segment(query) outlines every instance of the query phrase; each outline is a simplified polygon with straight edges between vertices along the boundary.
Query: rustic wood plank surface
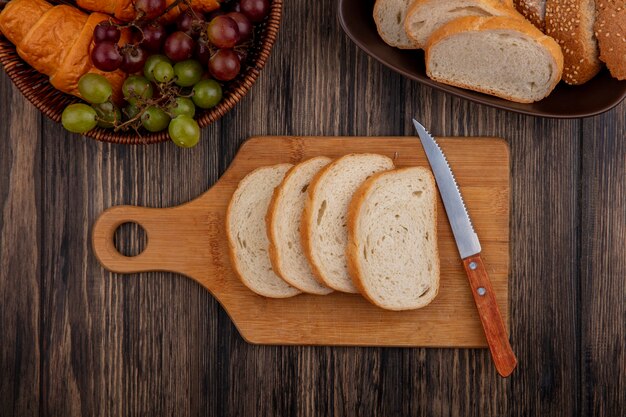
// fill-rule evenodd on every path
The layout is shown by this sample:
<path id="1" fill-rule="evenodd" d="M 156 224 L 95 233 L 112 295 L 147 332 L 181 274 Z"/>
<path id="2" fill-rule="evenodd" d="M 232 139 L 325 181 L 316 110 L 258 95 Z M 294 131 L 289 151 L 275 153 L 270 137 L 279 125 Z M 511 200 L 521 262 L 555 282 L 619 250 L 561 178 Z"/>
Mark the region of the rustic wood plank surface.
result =
<path id="1" fill-rule="evenodd" d="M 343 35 L 335 18 L 335 1 L 291 0 L 285 4 L 282 30 L 269 63 L 251 92 L 226 118 L 204 130 L 199 147 L 185 151 L 168 144 L 145 147 L 109 146 L 72 135 L 42 117 L 22 98 L 3 73 L 0 82 L 0 416 L 84 416 L 174 415 L 179 416 L 551 416 L 621 416 L 626 406 L 624 299 L 626 216 L 626 104 L 593 119 L 562 121 L 527 117 L 468 103 L 402 78 L 363 54 Z M 510 144 L 512 166 L 510 308 L 511 341 L 520 363 L 511 379 L 498 378 L 486 349 L 413 349 L 255 346 L 245 343 L 217 302 L 197 284 L 174 274 L 150 273 L 126 276 L 105 273 L 91 252 L 89 230 L 95 219 L 107 206 L 126 204 L 165 207 L 191 200 L 208 189 L 225 170 L 242 142 L 250 135 L 414 135 L 409 119 L 416 116 L 437 135 L 503 136 Z M 142 241 L 138 229 L 127 227 L 117 236 L 121 250 L 136 254 Z"/>
<path id="2" fill-rule="evenodd" d="M 42 289 L 41 282 L 41 260 L 43 245 L 41 238 L 42 215 L 41 204 L 41 116 L 36 109 L 23 99 L 4 74 L 0 82 L 0 108 L 4 110 L 0 124 L 0 341 L 0 415 L 38 416 L 40 408 L 41 346 L 40 342 Z"/>
<path id="3" fill-rule="evenodd" d="M 610 113 L 583 121 L 583 141 L 581 221 L 580 304 L 581 326 L 580 331 L 581 367 L 583 414 L 609 415 L 619 406 L 623 414 L 626 407 L 626 376 L 624 320 L 626 316 L 626 184 L 626 103 L 622 103 L 614 119 Z"/>

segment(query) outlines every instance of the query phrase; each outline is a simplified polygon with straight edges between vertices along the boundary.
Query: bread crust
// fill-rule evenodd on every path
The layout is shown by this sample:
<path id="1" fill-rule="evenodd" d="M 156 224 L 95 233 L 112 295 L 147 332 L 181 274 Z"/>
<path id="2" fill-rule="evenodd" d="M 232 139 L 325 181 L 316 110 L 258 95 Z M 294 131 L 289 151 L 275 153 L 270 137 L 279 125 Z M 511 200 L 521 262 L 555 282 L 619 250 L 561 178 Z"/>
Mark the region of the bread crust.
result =
<path id="1" fill-rule="evenodd" d="M 305 255 L 312 270 L 315 279 L 321 284 L 329 288 L 333 288 L 328 281 L 324 279 L 324 275 L 318 265 L 315 261 L 312 252 L 312 246 L 310 238 L 310 224 L 312 223 L 313 209 L 313 196 L 314 190 L 316 190 L 323 175 L 330 169 L 335 166 L 338 160 L 335 160 L 324 167 L 314 176 L 309 185 L 308 189 L 301 221 L 300 233 L 301 241 Z"/>
<path id="2" fill-rule="evenodd" d="M 383 4 L 386 0 L 376 0 L 373 10 L 373 16 L 376 26 L 377 31 L 379 35 L 383 40 L 384 42 L 393 47 L 401 49 L 418 49 L 417 44 L 411 45 L 403 45 L 396 42 L 386 37 L 386 34 L 381 30 L 380 25 L 378 18 L 379 14 L 379 10 Z M 410 41 L 415 41 L 411 37 L 407 35 Z"/>
<path id="3" fill-rule="evenodd" d="M 438 3 L 442 0 L 415 0 L 410 7 L 404 21 L 404 29 L 410 39 L 420 48 L 425 48 L 429 41 L 422 45 L 415 35 L 410 29 L 410 16 L 420 11 L 421 8 L 428 7 L 433 3 Z M 523 19 L 523 16 L 513 7 L 512 0 L 475 0 L 492 9 L 500 12 L 504 15 L 514 18 L 518 18 Z"/>
<path id="4" fill-rule="evenodd" d="M 23 38 L 16 46 L 17 53 L 36 70 L 51 77 L 57 73 L 78 37 L 88 19 L 87 15 L 73 7 L 65 5 L 59 5 L 48 10 L 31 28 Z"/>
<path id="5" fill-rule="evenodd" d="M 267 234 L 269 242 L 269 249 L 268 251 L 272 267 L 278 276 L 290 285 L 304 292 L 317 295 L 326 295 L 334 291 L 328 287 L 326 291 L 313 292 L 307 291 L 300 287 L 298 282 L 290 279 L 284 272 L 281 267 L 282 264 L 280 255 L 276 247 L 277 236 L 274 234 L 277 210 L 276 206 L 284 191 L 282 186 L 295 172 L 298 165 L 295 165 L 286 173 L 281 184 L 275 188 L 270 202 L 266 216 L 266 222 Z M 328 159 L 324 156 L 317 156 L 309 159 L 300 163 L 308 162 L 316 159 L 323 158 Z M 314 273 L 317 282 L 323 285 L 319 280 Z M 307 257 L 308 264 L 312 267 L 311 263 Z"/>
<path id="6" fill-rule="evenodd" d="M 429 169 L 422 167 L 405 167 L 377 173 L 373 175 L 362 184 L 353 196 L 349 207 L 347 219 L 348 229 L 348 244 L 346 248 L 346 254 L 349 273 L 352 278 L 353 282 L 363 297 L 373 304 L 384 309 L 399 311 L 405 309 L 391 309 L 378 303 L 376 299 L 370 295 L 367 288 L 364 284 L 362 277 L 363 274 L 358 261 L 359 243 L 356 235 L 357 223 L 361 208 L 369 192 L 378 179 L 386 175 L 393 175 L 418 168 L 428 175 L 435 189 L 436 189 L 436 183 L 433 174 Z M 438 293 L 440 283 L 438 278 L 433 294 L 425 305 L 417 308 L 424 307 L 434 300 Z M 438 243 L 438 238 L 437 240 L 435 261 L 437 270 L 440 271 L 440 257 Z M 437 200 L 435 197 L 433 210 L 435 229 L 437 224 Z"/>
<path id="7" fill-rule="evenodd" d="M 91 61 L 90 56 L 92 45 L 93 32 L 97 24 L 110 18 L 109 16 L 99 13 L 93 13 L 88 16 L 87 21 L 75 42 L 69 50 L 56 73 L 50 77 L 50 83 L 57 89 L 79 97 L 81 97 L 78 87 L 78 83 L 81 77 L 87 73 L 95 73 L 101 75 L 107 79 L 112 86 L 113 96 L 113 100 L 118 105 L 122 103 L 122 85 L 127 76 L 122 70 L 117 70 L 110 72 L 102 71 L 94 67 Z M 121 33 L 119 44 L 123 45 L 130 41 L 130 34 L 128 29 L 123 29 Z"/>
<path id="8" fill-rule="evenodd" d="M 360 154 L 351 153 L 343 156 L 333 161 L 320 170 L 313 178 L 307 190 L 307 195 L 303 212 L 300 230 L 301 234 L 301 242 L 306 256 L 312 269 L 314 276 L 320 284 L 339 291 L 346 292 L 345 290 L 337 289 L 332 283 L 327 280 L 313 256 L 312 251 L 312 243 L 310 239 L 311 225 L 313 222 L 314 213 L 313 202 L 315 193 L 323 176 L 330 170 L 343 161 L 344 158 L 355 156 L 383 156 L 379 154 L 367 153 L 358 153 Z M 357 294 L 359 290 L 352 292 Z"/>
<path id="9" fill-rule="evenodd" d="M 234 200 L 231 195 L 226 212 L 225 223 L 224 222 L 228 244 L 228 251 L 231 265 L 235 273 L 244 286 L 245 286 L 256 294 L 271 298 L 289 298 L 294 296 L 300 294 L 300 290 L 293 294 L 281 294 L 279 295 L 259 294 L 256 289 L 252 288 L 245 279 L 238 262 L 235 245 L 234 246 L 235 237 L 231 235 L 229 226 L 230 224 Z M 267 168 L 267 165 L 256 169 L 247 174 L 244 179 L 260 170 Z M 291 166 L 291 164 L 286 163 L 282 164 L 277 164 L 272 167 L 287 166 Z M 236 191 L 235 189 L 233 196 Z"/>
<path id="10" fill-rule="evenodd" d="M 488 89 L 471 86 L 458 82 L 454 82 L 439 79 L 433 76 L 430 66 L 430 56 L 431 48 L 441 41 L 450 36 L 461 33 L 472 31 L 508 30 L 520 32 L 532 38 L 548 51 L 554 60 L 557 68 L 557 76 L 553 77 L 553 81 L 546 96 L 553 90 L 560 80 L 563 69 L 563 55 L 561 49 L 554 39 L 545 35 L 534 26 L 526 20 L 500 16 L 492 17 L 483 17 L 467 16 L 469 17 L 460 18 L 445 25 L 436 31 L 430 38 L 425 51 L 426 71 L 428 76 L 437 81 L 459 87 L 494 95 L 511 101 L 523 103 L 532 103 L 532 100 L 525 100 Z"/>
<path id="11" fill-rule="evenodd" d="M 275 245 L 276 238 L 273 232 L 274 228 L 276 206 L 279 198 L 281 195 L 281 185 L 275 188 L 271 198 L 265 218 L 266 226 L 266 231 L 269 242 L 268 253 L 272 267 L 278 276 L 293 286 L 289 281 L 285 279 L 284 274 L 281 270 L 280 265 L 281 265 L 280 258 Z M 283 179 L 283 182 L 292 175 L 295 166 L 294 166 L 288 170 Z"/>
<path id="12" fill-rule="evenodd" d="M 514 7 L 526 18 L 541 31 L 545 31 L 545 0 L 515 0 L 515 4 Z M 544 3 L 544 8 L 542 12 L 538 6 L 540 3 Z"/>
<path id="13" fill-rule="evenodd" d="M 0 27 L 7 38 L 13 42 L 19 55 L 36 70 L 50 77 L 50 84 L 60 91 L 80 97 L 78 82 L 83 75 L 90 72 L 106 77 L 112 86 L 114 101 L 119 105 L 122 99 L 121 88 L 126 76 L 123 71 L 103 72 L 94 67 L 90 57 L 94 27 L 101 21 L 111 18 L 105 14 L 93 13 L 88 15 L 73 7 L 65 5 L 52 6 L 41 0 L 13 0 L 0 14 Z M 120 44 L 126 44 L 130 38 L 129 29 L 123 29 L 121 35 Z"/>
<path id="14" fill-rule="evenodd" d="M 597 7 L 597 19 L 595 23 L 595 34 L 598 42 L 600 53 L 600 60 L 605 63 L 612 76 L 620 80 L 626 80 L 626 0 L 602 0 L 596 3 Z"/>
<path id="15" fill-rule="evenodd" d="M 595 20 L 595 10 L 592 17 L 584 9 L 584 4 L 593 3 L 593 0 L 546 0 L 545 33 L 555 39 L 562 48 L 564 59 L 563 81 L 571 85 L 578 85 L 586 83 L 600 71 L 601 67 L 597 42 L 593 33 L 593 27 Z M 590 34 L 585 32 L 585 23 L 591 20 L 591 43 L 586 37 Z"/>
<path id="16" fill-rule="evenodd" d="M 0 30 L 9 41 L 17 46 L 40 18 L 49 10 L 54 6 L 43 0 L 11 0 L 0 12 Z"/>

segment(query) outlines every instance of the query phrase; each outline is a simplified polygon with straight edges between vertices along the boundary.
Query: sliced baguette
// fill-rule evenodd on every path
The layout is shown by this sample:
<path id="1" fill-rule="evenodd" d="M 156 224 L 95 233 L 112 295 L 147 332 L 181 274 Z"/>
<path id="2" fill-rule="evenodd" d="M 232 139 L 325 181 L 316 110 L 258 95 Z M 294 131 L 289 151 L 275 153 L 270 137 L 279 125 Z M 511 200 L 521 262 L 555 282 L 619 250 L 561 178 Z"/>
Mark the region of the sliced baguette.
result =
<path id="1" fill-rule="evenodd" d="M 297 295 L 301 291 L 289 285 L 273 272 L 268 253 L 269 244 L 266 232 L 265 217 L 275 187 L 279 185 L 286 173 L 293 166 L 289 164 L 280 164 L 272 166 L 259 168 L 246 176 L 239 184 L 228 206 L 226 218 L 226 228 L 232 265 L 243 283 L 254 292 L 265 297 L 278 298 L 284 298 Z"/>
<path id="2" fill-rule="evenodd" d="M 426 49 L 426 74 L 436 81 L 493 95 L 509 100 L 524 103 L 530 103 L 543 99 L 554 89 L 561 77 L 563 66 L 563 55 L 557 43 L 526 20 L 506 17 L 464 17 L 453 21 L 439 29 L 431 36 Z"/>
<path id="3" fill-rule="evenodd" d="M 407 11 L 413 0 L 376 0 L 373 13 L 374 20 L 379 34 L 384 41 L 391 46 L 403 49 L 417 49 L 417 46 L 413 40 L 408 37 L 404 29 L 403 23 L 405 19 Z"/>
<path id="4" fill-rule="evenodd" d="M 612 76 L 620 80 L 626 80 L 626 0 L 603 0 L 597 3 L 597 17 L 595 25 L 596 36 L 598 40 L 600 52 L 600 60 L 604 62 L 609 70 Z"/>
<path id="5" fill-rule="evenodd" d="M 515 0 L 515 5 L 516 9 L 538 28 L 543 31 L 545 28 L 545 20 L 546 0 Z"/>
<path id="6" fill-rule="evenodd" d="M 497 0 L 449 0 L 445 1 L 437 0 L 416 0 L 410 8 L 404 21 L 404 27 L 407 34 L 419 48 L 424 48 L 433 32 L 449 22 L 461 17 L 472 16 L 506 16 L 518 18 L 524 18 L 515 9 Z"/>
<path id="7" fill-rule="evenodd" d="M 270 242 L 269 249 L 270 258 L 274 271 L 287 283 L 304 292 L 312 294 L 323 295 L 329 294 L 332 290 L 317 281 L 304 254 L 300 238 L 300 225 L 307 194 L 307 189 L 312 179 L 320 170 L 331 162 L 330 158 L 320 156 L 305 161 L 293 167 L 287 174 L 279 186 L 275 189 L 272 200 L 267 212 L 267 234 Z"/>
<path id="8" fill-rule="evenodd" d="M 564 58 L 563 81 L 572 85 L 579 85 L 585 83 L 595 76 L 601 69 L 598 47 L 594 32 L 596 9 L 594 0 L 546 0 L 546 34 L 554 38 L 562 48 Z"/>
<path id="9" fill-rule="evenodd" d="M 385 156 L 373 154 L 350 154 L 336 160 L 321 170 L 315 177 L 309 186 L 304 210 L 302 218 L 301 237 L 305 253 L 316 277 L 326 286 L 342 292 L 357 293 L 358 291 L 348 273 L 346 256 L 348 207 L 354 193 L 361 184 L 369 177 L 378 172 L 384 171 L 394 168 L 393 161 Z"/>
<path id="10" fill-rule="evenodd" d="M 348 221 L 349 242 L 347 248 L 348 267 L 354 282 L 363 296 L 376 305 L 388 310 L 409 310 L 427 306 L 436 296 L 439 288 L 440 266 L 437 239 L 437 198 L 435 181 L 430 171 L 422 167 L 412 167 L 379 173 L 369 178 L 356 192 L 350 205 Z"/>

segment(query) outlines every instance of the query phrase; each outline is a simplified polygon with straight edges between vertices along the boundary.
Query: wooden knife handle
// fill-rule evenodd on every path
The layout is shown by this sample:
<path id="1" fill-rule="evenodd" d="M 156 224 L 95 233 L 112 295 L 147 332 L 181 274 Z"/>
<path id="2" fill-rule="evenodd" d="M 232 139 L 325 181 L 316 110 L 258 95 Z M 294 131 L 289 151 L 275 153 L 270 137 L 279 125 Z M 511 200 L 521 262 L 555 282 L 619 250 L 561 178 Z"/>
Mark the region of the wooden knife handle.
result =
<path id="1" fill-rule="evenodd" d="M 503 377 L 509 376 L 513 371 L 517 364 L 517 359 L 511 347 L 503 320 L 497 304 L 495 294 L 480 254 L 464 258 L 463 262 L 469 281 L 472 292 L 485 333 L 488 344 L 498 373 Z"/>

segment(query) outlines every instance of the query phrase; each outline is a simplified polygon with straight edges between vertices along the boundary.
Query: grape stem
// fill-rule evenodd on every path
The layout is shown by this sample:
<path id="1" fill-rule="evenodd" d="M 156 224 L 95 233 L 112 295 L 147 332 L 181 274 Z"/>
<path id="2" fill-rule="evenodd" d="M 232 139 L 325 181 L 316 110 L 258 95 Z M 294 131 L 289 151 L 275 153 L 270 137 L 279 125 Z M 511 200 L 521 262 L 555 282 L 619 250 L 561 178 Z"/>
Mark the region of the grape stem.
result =
<path id="1" fill-rule="evenodd" d="M 128 52 L 129 52 L 135 56 L 136 56 L 137 52 L 138 44 L 130 43 L 128 43 L 121 47 L 118 46 L 118 51 L 119 49 L 120 54 L 124 54 Z"/>
<path id="2" fill-rule="evenodd" d="M 118 125 L 114 125 L 114 132 L 119 132 L 117 131 L 122 130 L 124 131 L 128 129 L 128 127 L 132 127 L 137 132 L 140 137 L 142 135 L 136 130 L 138 130 L 138 126 L 134 126 L 135 124 L 141 120 L 141 115 L 142 117 L 144 108 L 142 111 L 140 111 L 133 117 L 125 122 Z"/>
<path id="3" fill-rule="evenodd" d="M 187 6 L 184 12 L 186 13 L 189 12 L 197 19 L 195 20 L 201 20 L 200 16 L 193 9 L 191 5 L 191 1 L 189 0 L 182 0 L 183 3 Z"/>
<path id="4" fill-rule="evenodd" d="M 174 105 L 177 97 L 185 97 L 190 98 L 194 94 L 181 94 L 180 88 L 174 84 L 175 78 L 167 82 L 156 84 L 160 91 L 160 96 L 156 99 L 145 99 L 135 92 L 134 91 L 130 93 L 131 97 L 128 97 L 136 100 L 137 114 L 128 120 L 118 125 L 114 123 L 114 131 L 127 130 L 129 127 L 134 129 L 140 137 L 141 135 L 138 129 L 140 125 L 142 115 L 147 108 L 151 106 L 157 106 L 165 110 L 171 118 L 172 114 L 166 110 L 168 110 Z"/>
<path id="5" fill-rule="evenodd" d="M 175 7 L 179 5 L 181 3 L 185 3 L 188 5 L 190 4 L 190 0 L 175 0 L 174 2 L 167 7 L 164 11 L 157 19 L 165 15 Z"/>
<path id="6" fill-rule="evenodd" d="M 168 13 L 177 6 L 183 3 L 187 6 L 187 8 L 193 11 L 191 8 L 191 0 L 176 0 L 166 8 L 160 15 L 153 19 L 148 22 L 142 20 L 145 14 L 143 11 L 137 11 L 137 16 L 133 21 L 126 23 L 118 23 L 114 21 L 110 16 L 109 23 L 119 29 L 130 28 L 134 28 L 141 33 L 141 40 L 137 43 L 139 44 L 144 41 L 145 37 L 140 23 L 149 23 L 157 21 Z"/>

